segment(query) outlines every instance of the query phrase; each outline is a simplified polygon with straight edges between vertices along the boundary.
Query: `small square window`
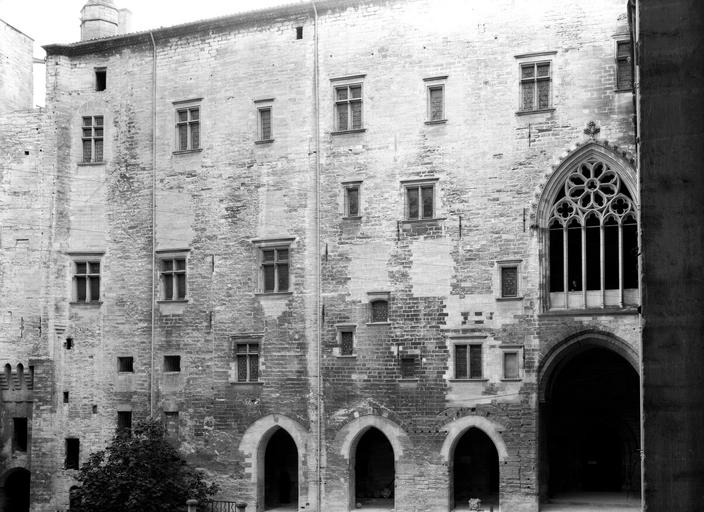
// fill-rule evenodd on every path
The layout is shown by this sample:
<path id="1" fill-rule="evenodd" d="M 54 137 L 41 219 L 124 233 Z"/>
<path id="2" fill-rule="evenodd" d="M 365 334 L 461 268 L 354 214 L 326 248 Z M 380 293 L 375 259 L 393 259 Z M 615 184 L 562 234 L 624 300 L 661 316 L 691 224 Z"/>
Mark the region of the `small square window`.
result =
<path id="1" fill-rule="evenodd" d="M 301 40 L 303 37 L 303 28 L 302 26 L 298 26 L 297 28 L 296 26 L 296 38 L 297 40 Z"/>
<path id="2" fill-rule="evenodd" d="M 455 379 L 481 379 L 483 374 L 482 367 L 482 346 L 479 344 L 456 344 L 454 347 L 455 355 Z"/>
<path id="3" fill-rule="evenodd" d="M 388 316 L 389 312 L 388 301 L 383 299 L 379 299 L 371 302 L 371 323 L 384 322 L 388 322 Z"/>
<path id="4" fill-rule="evenodd" d="M 106 68 L 95 68 L 95 91 L 104 91 L 106 88 L 106 78 L 107 72 Z"/>
<path id="5" fill-rule="evenodd" d="M 537 62 L 521 64 L 520 69 L 520 111 L 534 111 L 547 109 L 551 108 L 552 104 L 551 96 L 552 96 L 551 86 L 552 82 L 551 69 L 551 62 L 545 61 L 543 62 Z"/>
<path id="6" fill-rule="evenodd" d="M 118 373 L 130 373 L 134 372 L 133 365 L 133 357 L 118 357 Z"/>
<path id="7" fill-rule="evenodd" d="M 64 404 L 68 404 L 69 402 L 69 393 L 68 391 L 64 391 L 63 394 L 63 402 Z"/>
<path id="8" fill-rule="evenodd" d="M 65 438 L 65 469 L 79 469 L 80 441 L 76 438 Z"/>
<path id="9" fill-rule="evenodd" d="M 503 379 L 520 379 L 519 354 L 516 350 L 511 352 L 504 352 L 503 357 Z"/>
<path id="10" fill-rule="evenodd" d="M 501 266 L 501 296 L 507 298 L 518 297 L 518 268 L 515 266 Z"/>
<path id="11" fill-rule="evenodd" d="M 290 251 L 288 246 L 284 247 L 268 247 L 260 249 L 261 288 L 264 293 L 270 293 L 285 292 L 289 290 L 289 274 L 290 264 L 289 255 Z"/>
<path id="12" fill-rule="evenodd" d="M 98 163 L 103 162 L 104 121 L 103 116 L 82 116 L 82 139 L 83 157 L 82 159 L 84 163 Z"/>
<path id="13" fill-rule="evenodd" d="M 164 372 L 181 372 L 181 357 L 178 355 L 168 355 L 164 356 L 163 369 Z"/>
<path id="14" fill-rule="evenodd" d="M 259 364 L 260 344 L 256 342 L 251 343 L 236 343 L 235 347 L 236 369 L 236 382 L 259 382 Z"/>
<path id="15" fill-rule="evenodd" d="M 161 300 L 169 301 L 186 300 L 186 259 L 185 255 L 181 256 L 175 255 L 164 256 L 160 257 L 160 274 Z"/>
<path id="16" fill-rule="evenodd" d="M 435 183 L 430 183 L 414 184 L 404 184 L 405 190 L 406 208 L 406 220 L 415 220 L 432 219 L 435 215 Z"/>
<path id="17" fill-rule="evenodd" d="M 26 452 L 28 443 L 28 420 L 24 417 L 15 417 L 13 420 L 13 426 L 12 449 L 17 452 Z"/>
<path id="18" fill-rule="evenodd" d="M 363 128 L 362 111 L 362 83 L 355 83 L 353 84 L 342 85 L 334 87 L 335 97 L 335 131 L 341 131 L 358 130 Z"/>
<path id="19" fill-rule="evenodd" d="M 100 286 L 101 264 L 99 259 L 91 260 L 78 259 L 73 262 L 74 269 L 73 284 L 73 301 L 79 303 L 100 302 Z"/>
<path id="20" fill-rule="evenodd" d="M 633 86 L 633 70 L 632 45 L 629 40 L 623 40 L 621 41 L 616 41 L 617 82 L 616 89 L 620 91 L 625 91 L 632 90 Z"/>
<path id="21" fill-rule="evenodd" d="M 444 85 L 440 84 L 441 85 L 432 85 L 427 87 L 428 97 L 428 121 L 441 121 L 445 120 L 444 91 Z"/>
<path id="22" fill-rule="evenodd" d="M 342 327 L 338 327 L 338 333 L 339 355 L 342 356 L 349 356 L 354 355 L 355 351 L 355 330 L 354 326 L 346 326 Z"/>
<path id="23" fill-rule="evenodd" d="M 191 151 L 200 149 L 200 106 L 190 106 L 176 109 L 176 151 Z"/>
<path id="24" fill-rule="evenodd" d="M 400 362 L 401 378 L 404 379 L 413 379 L 417 377 L 417 358 L 405 356 L 401 358 Z"/>
<path id="25" fill-rule="evenodd" d="M 132 411 L 118 411 L 117 416 L 117 428 L 118 432 L 123 433 L 127 435 L 131 435 L 132 419 Z"/>
<path id="26" fill-rule="evenodd" d="M 360 216 L 360 185 L 359 181 L 354 183 L 346 183 L 343 185 L 344 189 L 344 216 L 352 218 Z"/>
<path id="27" fill-rule="evenodd" d="M 258 107 L 258 139 L 260 142 L 269 141 L 273 140 L 272 125 L 272 106 L 268 106 L 264 107 Z"/>

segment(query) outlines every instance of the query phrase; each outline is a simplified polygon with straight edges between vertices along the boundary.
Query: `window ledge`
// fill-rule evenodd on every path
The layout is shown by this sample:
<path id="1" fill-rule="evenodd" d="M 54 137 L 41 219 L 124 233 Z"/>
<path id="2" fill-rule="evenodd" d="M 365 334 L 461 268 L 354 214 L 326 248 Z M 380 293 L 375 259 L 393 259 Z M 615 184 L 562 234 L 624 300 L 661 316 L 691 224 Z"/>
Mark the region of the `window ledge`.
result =
<path id="1" fill-rule="evenodd" d="M 339 135 L 348 134 L 361 133 L 366 131 L 366 128 L 359 128 L 360 129 L 330 131 L 332 132 L 329 133 L 332 135 Z"/>
<path id="2" fill-rule="evenodd" d="M 362 218 L 362 216 L 343 216 L 342 218 L 343 220 L 356 221 L 360 221 Z"/>
<path id="3" fill-rule="evenodd" d="M 554 309 L 543 312 L 539 314 L 539 317 L 564 316 L 586 316 L 609 315 L 635 315 L 639 314 L 640 306 L 626 306 L 624 307 L 613 307 L 581 309 Z"/>
<path id="4" fill-rule="evenodd" d="M 447 380 L 450 382 L 488 382 L 489 379 L 485 378 L 452 378 Z"/>
<path id="5" fill-rule="evenodd" d="M 429 125 L 434 125 L 443 124 L 447 123 L 447 119 L 442 119 L 440 120 L 429 120 L 424 122 L 424 124 Z"/>
<path id="6" fill-rule="evenodd" d="M 180 371 L 163 371 L 162 374 L 165 375 L 174 375 L 179 374 L 182 372 Z"/>
<path id="7" fill-rule="evenodd" d="M 631 93 L 633 92 L 633 88 L 624 88 L 622 89 L 614 89 L 614 92 L 617 93 L 625 93 L 629 92 Z"/>
<path id="8" fill-rule="evenodd" d="M 416 383 L 420 380 L 417 378 L 400 378 L 396 380 L 398 381 L 396 382 L 403 383 Z"/>
<path id="9" fill-rule="evenodd" d="M 503 382 L 519 382 L 523 380 L 524 379 L 518 378 L 501 378 L 503 379 L 499 379 Z"/>
<path id="10" fill-rule="evenodd" d="M 230 384 L 234 386 L 245 388 L 247 387 L 256 388 L 263 386 L 264 383 L 261 381 L 231 381 Z"/>
<path id="11" fill-rule="evenodd" d="M 260 140 L 256 140 L 255 143 L 255 144 L 260 145 L 266 144 L 273 143 L 275 139 L 264 139 Z"/>
<path id="12" fill-rule="evenodd" d="M 430 218 L 426 219 L 404 219 L 400 221 L 403 224 L 414 224 L 433 223 L 437 223 L 437 222 L 446 220 L 446 218 Z"/>
<path id="13" fill-rule="evenodd" d="M 524 297 L 522 296 L 518 296 L 516 297 L 496 297 L 495 301 L 500 302 L 521 301 L 522 301 Z"/>
<path id="14" fill-rule="evenodd" d="M 181 303 L 187 303 L 190 301 L 187 299 L 182 299 L 172 300 L 164 299 L 160 299 L 156 301 L 158 304 L 162 304 Z"/>
<path id="15" fill-rule="evenodd" d="M 354 354 L 350 354 L 348 355 L 339 355 L 335 356 L 336 358 L 341 359 L 356 359 L 358 355 Z"/>
<path id="16" fill-rule="evenodd" d="M 518 111 L 517 110 L 516 115 L 520 116 L 533 114 L 546 113 L 550 113 L 555 111 L 557 109 L 553 108 L 549 108 L 545 109 L 529 110 Z"/>
<path id="17" fill-rule="evenodd" d="M 88 302 L 80 301 L 73 301 L 69 303 L 71 306 L 90 307 L 100 307 L 103 303 L 103 301 L 92 301 Z"/>
<path id="18" fill-rule="evenodd" d="M 98 162 L 78 162 L 77 165 L 80 166 L 101 166 L 106 164 L 106 161 L 100 161 Z"/>
<path id="19" fill-rule="evenodd" d="M 134 375 L 135 372 L 133 371 L 118 371 L 118 375 Z"/>
<path id="20" fill-rule="evenodd" d="M 293 292 L 291 291 L 286 291 L 284 292 L 255 292 L 255 296 L 288 296 L 293 294 Z"/>
<path id="21" fill-rule="evenodd" d="M 391 322 L 389 321 L 385 321 L 381 322 L 367 322 L 366 325 L 369 326 L 387 326 L 391 325 Z"/>
<path id="22" fill-rule="evenodd" d="M 203 150 L 202 148 L 197 148 L 199 149 L 178 150 L 172 152 L 173 155 L 189 154 L 202 152 Z"/>

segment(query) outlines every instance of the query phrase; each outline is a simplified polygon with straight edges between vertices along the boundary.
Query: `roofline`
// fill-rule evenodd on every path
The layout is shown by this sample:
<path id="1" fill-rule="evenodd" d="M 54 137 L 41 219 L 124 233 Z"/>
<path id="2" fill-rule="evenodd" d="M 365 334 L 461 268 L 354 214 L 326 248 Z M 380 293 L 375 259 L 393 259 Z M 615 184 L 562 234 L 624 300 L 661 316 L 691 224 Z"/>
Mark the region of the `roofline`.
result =
<path id="1" fill-rule="evenodd" d="M 12 29 L 34 42 L 34 38 L 30 36 L 24 32 L 18 29 L 1 18 L 0 17 L 0 22 L 1 22 Z"/>
<path id="2" fill-rule="evenodd" d="M 291 3 L 264 9 L 259 9 L 236 14 L 201 20 L 168 27 L 160 27 L 156 29 L 66 44 L 51 44 L 41 47 L 46 51 L 47 56 L 60 55 L 72 56 L 99 52 L 116 48 L 147 43 L 151 41 L 150 34 L 159 39 L 164 39 L 181 36 L 214 29 L 220 29 L 264 21 L 270 21 L 313 13 L 313 0 L 305 2 Z M 359 5 L 378 2 L 383 0 L 321 0 L 315 3 L 318 12 L 344 7 L 353 7 Z"/>

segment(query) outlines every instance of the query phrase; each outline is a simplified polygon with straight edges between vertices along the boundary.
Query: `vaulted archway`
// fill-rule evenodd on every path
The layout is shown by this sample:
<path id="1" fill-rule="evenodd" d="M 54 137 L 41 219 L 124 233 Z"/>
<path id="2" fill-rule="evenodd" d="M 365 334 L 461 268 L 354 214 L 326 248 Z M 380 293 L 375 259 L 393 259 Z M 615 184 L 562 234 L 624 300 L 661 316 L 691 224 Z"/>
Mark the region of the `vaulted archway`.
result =
<path id="1" fill-rule="evenodd" d="M 24 468 L 14 468 L 7 471 L 0 480 L 2 487 L 0 487 L 0 512 L 29 512 L 30 502 L 30 471 Z"/>

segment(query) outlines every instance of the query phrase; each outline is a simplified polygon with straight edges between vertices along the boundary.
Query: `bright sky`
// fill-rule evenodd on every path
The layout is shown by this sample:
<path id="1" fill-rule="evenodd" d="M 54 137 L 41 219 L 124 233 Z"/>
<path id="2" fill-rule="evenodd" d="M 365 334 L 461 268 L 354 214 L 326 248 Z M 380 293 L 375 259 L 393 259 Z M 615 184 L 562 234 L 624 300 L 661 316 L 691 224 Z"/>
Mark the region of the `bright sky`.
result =
<path id="1" fill-rule="evenodd" d="M 34 56 L 42 59 L 46 55 L 41 46 L 54 43 L 70 43 L 80 40 L 80 11 L 87 0 L 0 0 L 0 18 L 34 39 L 35 43 Z M 128 8 L 132 13 L 132 31 L 139 31 L 247 11 L 300 2 L 305 0 L 143 0 L 115 0 L 116 8 Z M 44 105 L 44 71 L 42 66 L 35 65 L 35 104 Z"/>

